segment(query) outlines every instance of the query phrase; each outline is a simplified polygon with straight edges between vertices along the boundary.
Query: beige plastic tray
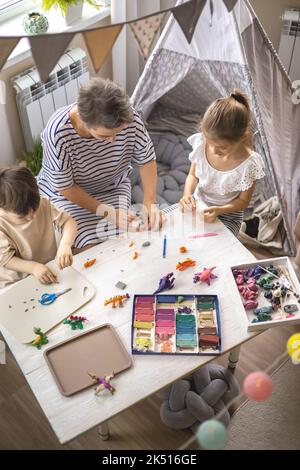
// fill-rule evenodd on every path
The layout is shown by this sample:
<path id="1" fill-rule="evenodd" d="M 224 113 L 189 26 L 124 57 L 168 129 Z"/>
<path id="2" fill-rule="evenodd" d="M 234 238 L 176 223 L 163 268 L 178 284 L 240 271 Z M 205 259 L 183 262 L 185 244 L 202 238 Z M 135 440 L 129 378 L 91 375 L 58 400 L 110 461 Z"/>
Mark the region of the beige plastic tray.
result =
<path id="1" fill-rule="evenodd" d="M 116 375 L 132 366 L 132 358 L 125 348 L 122 342 L 113 326 L 109 324 L 104 324 L 99 327 L 92 329 L 47 349 L 44 353 L 45 359 L 61 393 L 66 396 L 70 396 L 91 386 L 95 385 L 87 372 L 94 373 L 99 377 L 104 377 L 112 372 Z"/>

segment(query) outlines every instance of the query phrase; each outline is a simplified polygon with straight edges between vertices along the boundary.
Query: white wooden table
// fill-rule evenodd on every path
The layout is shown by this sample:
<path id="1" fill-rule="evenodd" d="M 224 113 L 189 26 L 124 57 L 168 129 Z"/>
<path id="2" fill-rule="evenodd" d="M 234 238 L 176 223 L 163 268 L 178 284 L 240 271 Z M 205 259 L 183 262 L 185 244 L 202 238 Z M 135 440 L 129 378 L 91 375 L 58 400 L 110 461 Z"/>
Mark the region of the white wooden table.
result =
<path id="1" fill-rule="evenodd" d="M 89 318 L 84 330 L 106 323 L 111 323 L 116 329 L 128 351 L 130 351 L 131 333 L 132 299 L 127 301 L 122 309 L 113 309 L 109 306 L 103 307 L 104 299 L 123 292 L 114 287 L 117 281 L 124 281 L 127 285 L 126 291 L 132 296 L 136 293 L 149 294 L 155 291 L 161 276 L 173 271 L 176 277 L 175 286 L 171 293 L 185 294 L 190 293 L 215 294 L 219 296 L 221 315 L 222 353 L 233 349 L 237 354 L 240 345 L 253 336 L 247 332 L 247 322 L 241 309 L 233 279 L 228 274 L 228 266 L 252 261 L 256 258 L 219 222 L 205 226 L 205 231 L 217 232 L 219 236 L 208 238 L 188 239 L 183 237 L 181 231 L 184 222 L 185 235 L 193 231 L 191 215 L 183 221 L 178 209 L 168 214 L 163 233 L 168 233 L 167 256 L 163 260 L 162 253 L 162 234 L 151 235 L 151 245 L 145 249 L 140 246 L 148 234 L 137 234 L 129 239 L 136 239 L 136 246 L 139 256 L 136 260 L 131 259 L 134 247 L 130 248 L 128 239 L 115 239 L 107 241 L 75 257 L 73 266 L 79 270 L 83 270 L 83 263 L 89 258 L 97 257 L 97 262 L 90 268 L 84 269 L 83 274 L 97 287 L 97 295 L 90 303 L 78 311 Z M 133 356 L 134 367 L 114 378 L 113 383 L 117 390 L 114 396 L 107 394 L 95 398 L 92 388 L 70 397 L 62 397 L 44 359 L 43 352 L 46 347 L 39 351 L 28 345 L 21 344 L 2 328 L 2 333 L 6 341 L 60 442 L 63 444 L 101 423 L 100 432 L 107 434 L 107 422 L 110 418 L 212 360 L 214 356 Z M 183 260 L 187 256 L 197 260 L 197 269 L 201 271 L 205 267 L 217 266 L 215 271 L 218 277 L 210 286 L 192 284 L 194 268 L 190 268 L 183 272 L 176 271 L 175 267 L 178 260 Z M 49 347 L 77 334 L 66 325 L 61 324 L 48 334 Z M 189 250 L 186 256 L 178 253 L 180 245 L 185 245 Z M 232 362 L 236 361 L 238 357 L 231 357 Z M 176 234 L 176 238 L 171 233 L 172 229 Z"/>

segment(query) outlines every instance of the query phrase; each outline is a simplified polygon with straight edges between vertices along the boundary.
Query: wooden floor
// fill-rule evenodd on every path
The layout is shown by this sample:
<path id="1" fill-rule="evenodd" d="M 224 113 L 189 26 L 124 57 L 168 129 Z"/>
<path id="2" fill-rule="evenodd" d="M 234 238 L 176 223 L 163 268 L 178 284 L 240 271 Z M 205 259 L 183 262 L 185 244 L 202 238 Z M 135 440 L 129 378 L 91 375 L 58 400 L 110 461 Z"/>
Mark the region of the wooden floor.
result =
<path id="1" fill-rule="evenodd" d="M 168 429 L 160 420 L 159 411 L 161 403 L 159 397 L 155 395 L 132 407 L 110 421 L 111 440 L 105 442 L 101 441 L 95 429 L 63 446 L 59 444 L 49 424 L 11 354 L 7 351 L 7 365 L 0 365 L 0 449 L 95 449 L 100 450 L 163 449 L 176 449 L 192 436 L 188 431 L 176 431 Z M 299 330 L 299 327 L 290 326 L 274 328 L 264 332 L 247 343 L 242 348 L 236 376 L 241 384 L 244 377 L 251 371 L 268 367 L 277 357 L 285 351 L 286 342 L 290 335 Z M 225 356 L 215 361 L 224 365 L 228 364 Z"/>

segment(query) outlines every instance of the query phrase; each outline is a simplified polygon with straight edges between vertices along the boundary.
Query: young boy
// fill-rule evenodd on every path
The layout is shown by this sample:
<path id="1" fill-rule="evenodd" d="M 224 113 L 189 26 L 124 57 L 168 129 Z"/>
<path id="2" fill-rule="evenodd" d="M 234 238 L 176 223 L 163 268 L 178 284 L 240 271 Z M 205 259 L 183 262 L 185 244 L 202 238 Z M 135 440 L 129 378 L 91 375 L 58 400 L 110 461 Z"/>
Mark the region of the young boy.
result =
<path id="1" fill-rule="evenodd" d="M 72 248 L 77 232 L 76 222 L 66 213 L 58 209 L 47 199 L 40 197 L 35 178 L 27 168 L 19 167 L 0 168 L 0 288 L 23 278 L 28 274 L 33 274 L 43 285 L 57 282 L 56 276 L 45 264 L 56 257 L 57 264 L 60 270 L 71 265 L 73 261 Z M 57 249 L 54 226 L 62 230 L 62 238 Z"/>

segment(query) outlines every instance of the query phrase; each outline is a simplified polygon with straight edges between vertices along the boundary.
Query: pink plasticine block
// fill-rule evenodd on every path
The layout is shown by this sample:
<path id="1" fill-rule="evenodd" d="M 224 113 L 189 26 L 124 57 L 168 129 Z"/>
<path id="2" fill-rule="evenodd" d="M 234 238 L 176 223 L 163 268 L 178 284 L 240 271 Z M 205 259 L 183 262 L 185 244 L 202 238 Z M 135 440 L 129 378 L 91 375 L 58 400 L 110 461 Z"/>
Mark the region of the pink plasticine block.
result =
<path id="1" fill-rule="evenodd" d="M 175 328 L 171 327 L 156 327 L 155 332 L 157 334 L 165 334 L 174 335 L 175 333 Z"/>
<path id="2" fill-rule="evenodd" d="M 171 320 L 159 320 L 155 322 L 158 327 L 174 327 L 175 323 L 175 320 L 169 321 Z"/>

